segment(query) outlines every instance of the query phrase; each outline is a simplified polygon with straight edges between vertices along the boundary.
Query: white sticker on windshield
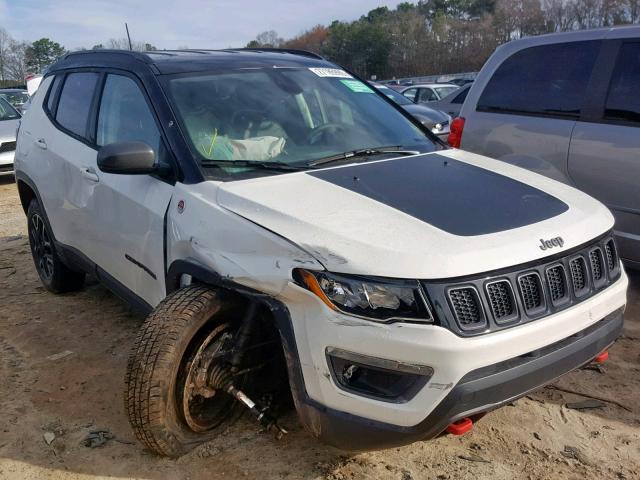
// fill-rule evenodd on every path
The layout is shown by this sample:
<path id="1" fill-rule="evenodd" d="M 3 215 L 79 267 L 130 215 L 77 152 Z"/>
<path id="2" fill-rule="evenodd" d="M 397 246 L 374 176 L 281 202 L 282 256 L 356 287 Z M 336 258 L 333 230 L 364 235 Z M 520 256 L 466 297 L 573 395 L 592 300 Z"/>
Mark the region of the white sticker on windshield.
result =
<path id="1" fill-rule="evenodd" d="M 341 69 L 329 68 L 309 68 L 310 71 L 321 77 L 345 78 L 354 78 L 345 71 Z"/>

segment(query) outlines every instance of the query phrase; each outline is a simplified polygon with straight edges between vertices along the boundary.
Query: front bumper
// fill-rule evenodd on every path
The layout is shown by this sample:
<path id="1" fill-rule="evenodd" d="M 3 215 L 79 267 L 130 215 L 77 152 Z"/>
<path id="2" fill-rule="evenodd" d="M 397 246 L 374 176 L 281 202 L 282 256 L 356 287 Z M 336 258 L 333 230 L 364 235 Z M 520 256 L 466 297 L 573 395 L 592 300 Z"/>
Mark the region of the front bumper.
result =
<path id="1" fill-rule="evenodd" d="M 0 153 L 0 174 L 8 172 L 12 172 L 14 169 L 14 165 L 15 151 L 4 152 Z"/>
<path id="2" fill-rule="evenodd" d="M 404 427 L 375 421 L 329 408 L 312 401 L 298 403 L 298 410 L 304 424 L 312 426 L 312 432 L 317 432 L 320 439 L 338 448 L 349 450 L 368 450 L 389 448 L 435 437 L 445 430 L 449 424 L 462 418 L 494 409 L 512 401 L 589 362 L 621 335 L 623 326 L 623 315 L 620 309 L 582 331 L 551 345 L 502 362 L 468 372 L 426 418 L 416 426 Z"/>
<path id="3" fill-rule="evenodd" d="M 616 282 L 592 297 L 570 308 L 529 323 L 481 336 L 466 338 L 455 335 L 450 329 L 429 325 L 398 323 L 386 325 L 359 319 L 331 311 L 313 294 L 291 283 L 280 296 L 291 316 L 292 339 L 297 352 L 300 374 L 291 379 L 297 408 L 304 424 L 314 435 L 325 442 L 351 450 L 375 449 L 408 443 L 437 435 L 450 423 L 460 417 L 491 409 L 542 385 L 590 360 L 618 337 L 620 331 L 628 281 L 624 271 Z M 326 348 L 339 349 L 359 354 L 411 364 L 432 367 L 434 376 L 409 400 L 398 402 L 384 401 L 344 390 L 336 384 L 327 361 Z M 611 330 L 598 328 L 588 335 L 592 326 L 605 324 L 612 325 Z M 575 339 L 569 349 L 563 346 L 568 339 Z M 605 322 L 612 314 L 618 319 L 614 323 Z M 552 352 L 547 350 L 552 345 L 563 347 Z M 532 358 L 520 366 L 518 358 Z M 502 386 L 494 389 L 492 381 Z M 527 373 L 521 382 L 516 379 Z"/>

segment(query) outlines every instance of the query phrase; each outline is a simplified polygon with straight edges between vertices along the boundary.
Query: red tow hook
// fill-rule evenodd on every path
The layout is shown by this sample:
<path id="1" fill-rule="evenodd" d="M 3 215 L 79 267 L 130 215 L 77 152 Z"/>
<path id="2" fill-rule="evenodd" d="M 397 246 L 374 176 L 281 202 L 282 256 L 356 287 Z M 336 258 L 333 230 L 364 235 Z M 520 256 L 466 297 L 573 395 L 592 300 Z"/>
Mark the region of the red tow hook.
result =
<path id="1" fill-rule="evenodd" d="M 450 424 L 447 428 L 446 431 L 450 434 L 459 436 L 464 434 L 472 430 L 473 426 L 473 421 L 469 418 L 464 418 L 462 419 Z"/>
<path id="2" fill-rule="evenodd" d="M 609 358 L 609 354 L 607 350 L 606 350 L 602 352 L 597 356 L 595 357 L 593 361 L 596 363 L 604 363 Z"/>

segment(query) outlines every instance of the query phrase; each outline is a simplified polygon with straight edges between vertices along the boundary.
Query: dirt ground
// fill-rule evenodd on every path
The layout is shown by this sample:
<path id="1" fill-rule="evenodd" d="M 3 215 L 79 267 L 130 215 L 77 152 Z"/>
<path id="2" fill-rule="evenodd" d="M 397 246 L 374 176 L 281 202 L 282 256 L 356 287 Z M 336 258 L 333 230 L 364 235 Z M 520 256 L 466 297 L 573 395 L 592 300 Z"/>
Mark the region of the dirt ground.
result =
<path id="1" fill-rule="evenodd" d="M 566 375 L 554 385 L 610 400 L 597 408 L 577 411 L 566 407 L 567 402 L 583 401 L 587 398 L 548 387 L 484 417 L 470 434 L 460 437 L 447 436 L 391 450 L 351 455 L 319 444 L 303 431 L 293 412 L 281 421 L 292 431 L 281 443 L 264 433 L 248 418 L 242 419 L 222 433 L 217 441 L 202 446 L 180 460 L 161 459 L 144 450 L 135 440 L 125 416 L 122 395 L 126 359 L 137 328 L 144 321 L 104 288 L 94 282 L 78 293 L 56 296 L 42 289 L 32 263 L 25 233 L 25 220 L 12 179 L 0 180 L 0 479 L 39 479 L 72 480 L 105 478 L 176 479 L 284 478 L 289 479 L 480 479 L 640 479 L 640 274 L 633 274 L 624 335 L 611 350 L 611 357 L 600 372 L 586 368 Z M 106 430 L 114 436 L 99 448 L 88 448 L 81 443 L 89 431 Z"/>

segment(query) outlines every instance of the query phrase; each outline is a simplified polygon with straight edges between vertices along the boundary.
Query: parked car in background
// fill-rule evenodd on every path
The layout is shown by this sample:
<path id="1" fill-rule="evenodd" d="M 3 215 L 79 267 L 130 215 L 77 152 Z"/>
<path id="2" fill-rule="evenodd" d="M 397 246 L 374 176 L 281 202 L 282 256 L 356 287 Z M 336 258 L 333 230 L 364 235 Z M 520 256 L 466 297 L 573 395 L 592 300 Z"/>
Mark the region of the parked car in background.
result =
<path id="1" fill-rule="evenodd" d="M 411 80 L 388 80 L 380 83 L 384 85 L 385 85 L 395 90 L 401 90 L 409 86 L 413 85 L 414 82 Z"/>
<path id="2" fill-rule="evenodd" d="M 500 47 L 488 61 L 476 79 L 461 110 L 460 119 L 455 119 L 449 143 L 469 151 L 494 157 L 575 186 L 599 199 L 611 209 L 616 219 L 615 232 L 622 256 L 629 266 L 640 268 L 640 27 L 634 26 L 538 36 L 515 41 Z"/>
<path id="3" fill-rule="evenodd" d="M 472 84 L 468 84 L 454 91 L 440 100 L 430 102 L 429 107 L 440 110 L 454 117 L 458 116 Z"/>
<path id="4" fill-rule="evenodd" d="M 437 84 L 423 84 L 410 86 L 399 91 L 410 100 L 415 103 L 426 103 L 442 99 L 443 98 L 459 88 L 459 86 L 452 84 L 447 84 L 443 83 L 441 84 L 435 83 Z"/>
<path id="5" fill-rule="evenodd" d="M 10 103 L 18 112 L 22 112 L 23 105 L 28 102 L 29 96 L 26 89 L 12 88 L 4 88 L 0 90 L 0 96 Z"/>
<path id="6" fill-rule="evenodd" d="M 384 85 L 374 85 L 377 89 L 409 113 L 433 133 L 445 141 L 448 139 L 450 124 L 452 119 L 450 115 L 425 105 L 419 105 L 414 103 L 398 92 Z"/>
<path id="7" fill-rule="evenodd" d="M 18 111 L 8 102 L 2 97 L 0 97 L 0 174 L 8 173 L 13 171 L 15 150 L 16 150 L 16 137 L 18 125 L 21 117 Z"/>

